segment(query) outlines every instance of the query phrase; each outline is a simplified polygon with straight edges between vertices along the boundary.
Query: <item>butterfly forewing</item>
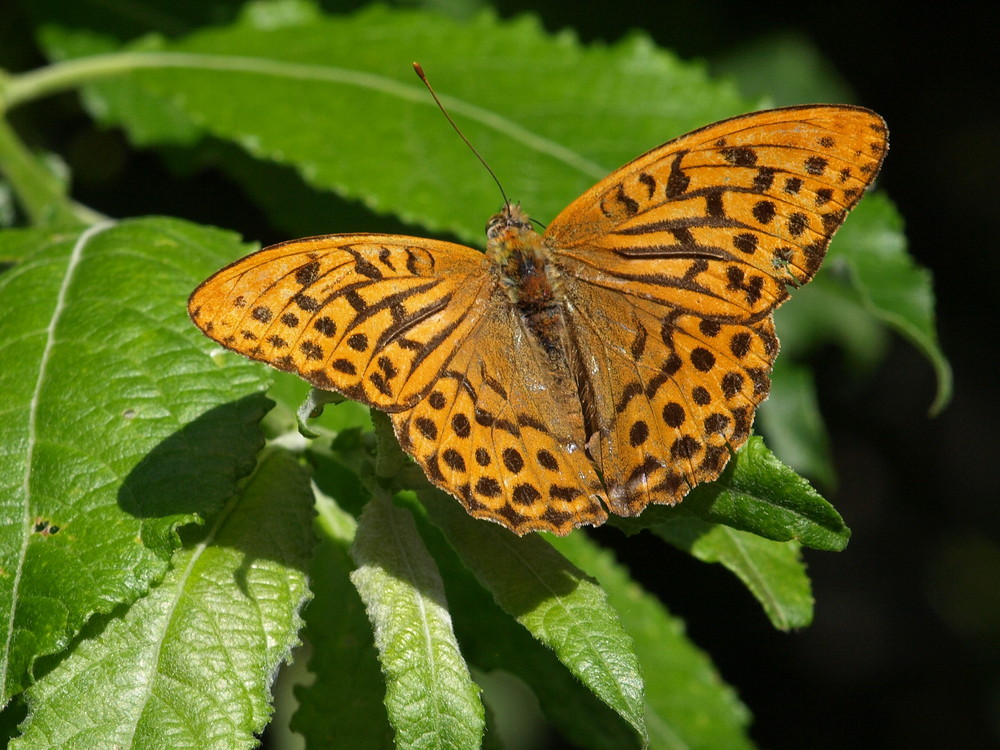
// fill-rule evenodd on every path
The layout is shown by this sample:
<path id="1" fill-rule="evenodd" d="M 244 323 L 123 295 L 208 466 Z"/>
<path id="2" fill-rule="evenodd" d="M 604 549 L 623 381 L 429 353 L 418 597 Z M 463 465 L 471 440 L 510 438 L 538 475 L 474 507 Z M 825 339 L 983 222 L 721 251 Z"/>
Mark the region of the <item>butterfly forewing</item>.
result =
<path id="1" fill-rule="evenodd" d="M 571 204 L 549 226 L 544 237 L 572 276 L 615 292 L 654 299 L 676 307 L 731 320 L 757 318 L 787 298 L 786 286 L 806 283 L 819 267 L 831 236 L 877 174 L 887 148 L 885 121 L 867 109 L 843 106 L 807 106 L 759 112 L 716 123 L 664 144 L 616 171 Z"/>
<path id="2" fill-rule="evenodd" d="M 480 311 L 476 304 L 492 285 L 482 253 L 460 245 L 402 236 L 361 234 L 323 236 L 279 244 L 257 252 L 218 272 L 195 290 L 189 301 L 190 316 L 207 335 L 230 349 L 284 370 L 293 371 L 319 388 L 332 389 L 385 411 L 404 409 L 418 402 L 476 323 Z"/>

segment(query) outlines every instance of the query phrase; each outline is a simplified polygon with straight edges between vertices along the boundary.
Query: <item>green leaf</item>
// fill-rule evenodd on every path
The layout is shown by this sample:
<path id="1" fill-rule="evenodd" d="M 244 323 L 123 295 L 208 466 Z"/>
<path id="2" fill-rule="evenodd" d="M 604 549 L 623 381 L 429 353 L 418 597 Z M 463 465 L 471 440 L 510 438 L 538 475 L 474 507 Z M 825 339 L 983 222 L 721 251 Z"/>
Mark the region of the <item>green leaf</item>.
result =
<path id="1" fill-rule="evenodd" d="M 350 577 L 366 605 L 386 682 L 386 706 L 399 748 L 478 748 L 482 740 L 485 718 L 478 687 L 472 680 L 453 633 L 442 582 L 408 512 L 394 507 L 384 491 L 378 491 L 361 515 L 351 553 L 358 567 Z"/>
<path id="2" fill-rule="evenodd" d="M 642 738 L 646 735 L 642 707 L 642 681 L 632 644 L 601 588 L 554 550 L 543 535 L 535 534 L 518 537 L 500 526 L 474 519 L 450 496 L 425 484 L 417 493 L 433 522 L 440 527 L 462 560 L 505 612 L 517 619 L 534 637 L 554 651 L 558 659 L 599 698 L 632 726 Z"/>
<path id="3" fill-rule="evenodd" d="M 253 747 L 270 716 L 269 689 L 277 668 L 298 641 L 299 610 L 307 597 L 306 567 L 313 543 L 310 521 L 314 510 L 307 476 L 287 453 L 273 453 L 262 465 L 237 499 L 218 515 L 211 527 L 174 556 L 173 566 L 160 585 L 121 616 L 87 629 L 72 653 L 27 692 L 31 709 L 23 737 L 13 742 L 11 748 L 96 747 L 169 748 Z"/>
<path id="4" fill-rule="evenodd" d="M 874 320 L 885 324 L 910 340 L 928 358 L 937 373 L 938 391 L 930 413 L 938 413 L 949 401 L 952 387 L 951 369 L 939 347 L 934 323 L 932 286 L 929 271 L 916 265 L 907 253 L 901 220 L 892 203 L 882 194 L 875 193 L 865 198 L 833 241 L 825 268 L 849 269 L 853 300 L 859 301 L 868 315 L 862 317 L 854 310 L 845 310 L 845 302 L 825 295 L 814 310 L 829 322 L 815 326 L 808 323 L 797 299 L 793 315 L 808 332 L 805 337 L 814 345 L 825 339 L 836 339 L 854 358 L 855 364 L 861 359 L 881 358 L 884 344 L 871 328 Z M 713 71 L 734 77 L 747 95 L 768 97 L 770 105 L 800 104 L 821 101 L 854 101 L 851 89 L 811 43 L 799 35 L 780 31 L 753 41 L 713 62 Z M 837 276 L 837 270 L 822 272 L 807 292 L 817 292 Z M 782 325 L 777 328 L 785 341 Z"/>
<path id="5" fill-rule="evenodd" d="M 137 143 L 193 143 L 202 133 L 239 145 L 258 158 L 294 168 L 313 187 L 334 192 L 405 220 L 481 242 L 483 220 L 494 212 L 500 199 L 481 168 L 447 127 L 409 68 L 409 60 L 420 58 L 459 123 L 504 181 L 510 194 L 545 222 L 595 181 L 639 153 L 692 128 L 754 107 L 730 85 L 710 81 L 699 66 L 683 64 L 639 35 L 611 47 L 584 47 L 570 36 L 548 37 L 531 17 L 502 22 L 487 13 L 467 22 L 452 21 L 433 13 L 395 11 L 374 7 L 346 17 L 303 17 L 277 28 L 251 12 L 230 27 L 200 31 L 178 41 L 146 39 L 121 55 L 77 61 L 80 66 L 100 64 L 90 76 L 118 71 L 122 76 L 87 86 L 88 100 L 104 122 L 123 124 Z M 858 278 L 873 315 L 899 328 L 932 360 L 939 374 L 938 406 L 947 398 L 950 372 L 935 343 L 928 307 L 899 312 L 893 285 L 867 284 L 860 263 Z M 871 196 L 849 218 L 841 235 L 861 234 L 877 249 L 866 258 L 897 257 L 900 239 L 892 212 L 870 209 Z M 233 170 L 279 216 L 283 193 L 291 215 L 305 203 L 299 190 L 264 190 L 251 165 L 240 163 Z M 48 42 L 51 54 L 60 57 L 107 49 L 107 40 L 89 45 L 66 33 Z M 374 226 L 343 225 L 334 218 L 324 227 L 314 210 L 301 219 L 311 232 L 372 230 Z M 848 243 L 838 236 L 830 255 Z"/>
<path id="6" fill-rule="evenodd" d="M 432 552 L 444 579 L 449 600 L 462 603 L 452 610 L 456 633 L 469 662 L 484 671 L 502 670 L 517 676 L 533 691 L 544 714 L 575 747 L 596 749 L 641 747 L 640 739 L 633 727 L 600 700 L 558 660 L 555 652 L 536 639 L 517 621 L 500 608 L 491 592 L 479 583 L 459 557 L 440 529 L 418 516 L 421 533 Z M 488 683 L 483 689 L 487 706 L 492 700 Z M 519 717 L 510 717 L 516 723 Z"/>
<path id="7" fill-rule="evenodd" d="M 836 478 L 829 446 L 829 439 L 820 411 L 812 371 L 788 357 L 779 357 L 771 374 L 772 388 L 771 395 L 758 411 L 757 424 L 765 434 L 768 445 L 780 459 L 799 473 L 815 479 L 827 489 L 835 487 Z"/>
<path id="8" fill-rule="evenodd" d="M 632 532 L 681 518 L 695 518 L 750 532 L 775 541 L 797 540 L 804 545 L 820 550 L 839 551 L 846 547 L 850 533 L 838 512 L 804 480 L 777 460 L 758 436 L 752 436 L 748 442 L 736 452 L 722 475 L 717 481 L 695 487 L 681 503 L 674 507 L 651 506 L 636 518 L 613 517 L 609 522 L 627 531 Z"/>
<path id="9" fill-rule="evenodd" d="M 649 747 L 656 749 L 724 748 L 731 750 L 753 747 L 746 735 L 749 713 L 729 687 L 723 683 L 707 656 L 686 639 L 683 624 L 668 613 L 662 604 L 632 581 L 625 570 L 614 562 L 611 554 L 592 543 L 585 535 L 574 533 L 562 538 L 551 539 L 556 549 L 597 579 L 611 604 L 619 614 L 634 644 L 646 684 L 645 705 L 645 723 L 649 730 Z"/>
<path id="10" fill-rule="evenodd" d="M 60 650 L 91 615 L 134 601 L 165 573 L 170 553 L 178 544 L 173 529 L 215 509 L 234 491 L 236 478 L 250 472 L 262 440 L 255 427 L 267 405 L 260 393 L 266 375 L 257 367 L 226 357 L 222 368 L 203 354 L 212 347 L 188 321 L 184 303 L 199 273 L 222 257 L 244 250 L 232 235 L 171 220 L 139 220 L 56 233 L 37 231 L 0 231 L 0 255 L 24 259 L 0 277 L 0 446 L 0 478 L 0 556 L 0 618 L 6 624 L 2 635 L 4 701 L 27 685 L 33 659 Z"/>
<path id="11" fill-rule="evenodd" d="M 871 315 L 908 339 L 931 361 L 937 374 L 938 391 L 930 412 L 937 413 L 946 405 L 951 395 L 952 382 L 950 367 L 938 345 L 934 316 L 934 297 L 930 272 L 916 265 L 906 251 L 907 245 L 901 218 L 890 201 L 883 195 L 875 194 L 866 198 L 855 211 L 861 219 L 843 227 L 831 248 L 829 263 L 846 268 L 852 283 L 851 288 Z"/>
<path id="12" fill-rule="evenodd" d="M 747 532 L 694 519 L 679 519 L 653 527 L 653 533 L 705 562 L 720 563 L 738 577 L 762 605 L 775 628 L 785 631 L 810 625 L 813 614 L 813 600 L 810 583 L 801 559 L 800 547 L 795 541 L 775 542 Z"/>
<path id="13" fill-rule="evenodd" d="M 89 101 L 105 122 L 121 122 L 139 142 L 191 140 L 182 123 L 240 145 L 256 157 L 294 166 L 311 185 L 357 199 L 372 208 L 479 242 L 483 224 L 501 202 L 495 186 L 449 127 L 410 68 L 411 60 L 419 59 L 457 122 L 502 178 L 510 194 L 546 222 L 595 181 L 643 151 L 695 127 L 749 109 L 730 84 L 710 82 L 701 67 L 683 63 L 638 35 L 610 48 L 583 46 L 568 33 L 551 38 L 532 17 L 504 22 L 487 13 L 463 24 L 432 13 L 394 11 L 372 6 L 352 16 L 321 18 L 289 27 L 260 28 L 249 18 L 229 28 L 202 31 L 151 52 L 152 41 L 143 41 L 143 57 L 121 56 L 120 66 L 129 75 L 88 87 Z M 181 122 L 164 129 L 165 107 Z M 54 55 L 79 53 L 64 42 Z M 136 67 L 160 64 L 160 70 Z M 151 97 L 160 105 L 141 104 Z M 585 129 L 579 113 L 587 112 Z"/>
<path id="14" fill-rule="evenodd" d="M 873 320 L 887 325 L 910 340 L 930 361 L 937 373 L 938 389 L 931 413 L 938 413 L 949 401 L 952 385 L 950 367 L 939 347 L 934 323 L 932 286 L 929 272 L 915 264 L 907 253 L 901 218 L 885 195 L 876 193 L 866 197 L 832 242 L 827 265 L 850 273 L 852 297 L 863 305 L 869 319 L 864 321 L 855 313 L 845 321 L 843 304 L 827 298 L 817 308 L 832 322 L 823 327 L 839 329 L 833 334 L 849 352 L 881 350 L 870 327 Z M 797 104 L 818 101 L 853 101 L 850 88 L 807 40 L 796 34 L 778 33 L 754 41 L 716 61 L 712 69 L 734 76 L 746 94 L 767 96 L 777 105 Z M 836 278 L 836 271 L 821 273 L 810 292 Z M 809 327 L 809 339 L 815 344 L 818 339 L 815 327 Z"/>
<path id="15" fill-rule="evenodd" d="M 845 351 L 849 372 L 872 371 L 886 352 L 886 327 L 906 337 L 928 358 L 937 373 L 938 389 L 931 413 L 939 411 L 950 398 L 952 385 L 950 368 L 938 344 L 934 316 L 934 295 L 929 271 L 917 265 L 907 253 L 901 218 L 888 197 L 876 192 L 865 197 L 834 237 L 825 262 L 813 283 L 793 292 L 793 300 L 776 312 L 776 329 L 782 343 L 782 358 L 796 358 L 831 341 Z"/>
<path id="16" fill-rule="evenodd" d="M 708 81 L 699 67 L 683 64 L 638 36 L 609 48 L 583 47 L 570 37 L 547 38 L 530 18 L 506 23 L 486 14 L 463 24 L 436 15 L 371 8 L 349 17 L 313 17 L 306 14 L 293 24 L 275 27 L 250 14 L 229 28 L 201 31 L 177 42 L 142 41 L 140 54 L 124 53 L 112 62 L 130 75 L 87 87 L 93 107 L 108 122 L 122 122 L 140 142 L 191 143 L 199 131 L 241 146 L 256 157 L 295 168 L 308 183 L 435 229 L 447 229 L 473 241 L 480 241 L 482 221 L 494 211 L 498 201 L 492 185 L 442 120 L 408 68 L 408 60 L 420 56 L 456 117 L 501 176 L 513 176 L 506 188 L 544 221 L 595 180 L 638 153 L 688 129 L 753 107 L 729 86 Z M 938 369 L 941 405 L 950 387 L 948 367 L 935 344 L 928 308 L 920 321 L 908 313 L 900 317 L 878 295 L 861 290 L 872 301 L 864 318 L 851 326 L 847 346 L 863 340 L 872 320 L 887 320 L 917 343 Z M 879 246 L 867 259 L 893 254 L 901 239 L 891 211 L 866 210 L 876 200 L 870 196 L 850 218 L 832 247 L 831 262 L 852 232 Z M 268 194 L 273 214 L 294 214 L 304 203 L 300 190 L 273 189 L 273 169 L 265 190 L 249 164 L 234 167 L 259 198 Z M 56 56 L 79 54 L 86 46 L 67 36 L 49 47 Z M 311 231 L 374 229 L 369 225 L 321 224 L 314 218 L 301 218 Z M 362 40 L 375 38 L 400 56 L 379 54 Z M 781 312 L 782 319 L 801 315 L 797 301 Z M 494 64 L 499 47 L 510 62 L 498 70 Z M 834 274 L 823 272 L 812 287 L 822 286 Z M 281 196 L 293 203 L 282 213 Z M 532 74 L 542 67 L 548 72 L 543 79 Z M 872 290 L 893 288 L 872 283 Z M 588 112 L 584 127 L 578 113 Z"/>
<path id="17" fill-rule="evenodd" d="M 317 500 L 319 543 L 310 567 L 310 578 L 314 596 L 304 613 L 307 626 L 304 636 L 313 647 L 308 667 L 313 679 L 309 685 L 298 687 L 295 693 L 300 705 L 291 723 L 291 728 L 304 736 L 308 747 L 346 747 L 361 750 L 393 747 L 393 737 L 384 702 L 385 686 L 380 672 L 371 629 L 363 604 L 350 580 L 350 574 L 354 569 L 349 550 L 358 525 L 352 516 L 340 508 L 335 499 L 314 488 Z"/>
<path id="18" fill-rule="evenodd" d="M 448 600 L 461 604 L 450 610 L 463 654 L 483 670 L 503 669 L 516 674 L 534 690 L 545 714 L 578 746 L 595 748 L 639 746 L 635 731 L 600 701 L 556 659 L 555 653 L 530 636 L 526 629 L 497 606 L 492 595 L 475 580 L 438 529 L 426 522 L 424 507 L 411 499 L 410 506 L 418 516 L 420 530 L 445 581 Z M 335 440 L 335 452 L 327 452 L 314 443 L 309 453 L 316 467 L 316 483 L 332 492 L 354 513 L 359 512 L 362 491 L 356 475 L 347 469 L 348 464 L 370 477 L 371 461 L 369 453 L 348 433 Z M 396 479 L 425 488 L 427 484 L 418 467 L 410 462 L 407 471 Z M 444 499 L 464 522 L 474 527 L 486 525 L 467 516 L 450 497 Z M 399 454 L 399 447 L 384 441 L 380 443 Z M 376 422 L 389 420 L 375 412 Z M 401 501 L 412 493 L 402 493 Z"/>

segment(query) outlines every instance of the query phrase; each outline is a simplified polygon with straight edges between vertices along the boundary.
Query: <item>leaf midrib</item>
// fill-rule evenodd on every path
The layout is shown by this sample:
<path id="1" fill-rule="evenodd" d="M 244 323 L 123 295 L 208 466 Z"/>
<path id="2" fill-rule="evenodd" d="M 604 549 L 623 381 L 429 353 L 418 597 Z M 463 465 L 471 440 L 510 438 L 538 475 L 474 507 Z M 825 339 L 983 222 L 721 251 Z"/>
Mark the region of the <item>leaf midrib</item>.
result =
<path id="1" fill-rule="evenodd" d="M 39 362 L 33 391 L 28 407 L 23 478 L 21 483 L 22 505 L 22 542 L 12 577 L 10 609 L 6 625 L 5 647 L 0 655 L 0 695 L 6 695 L 10 653 L 18 607 L 18 594 L 23 573 L 27 550 L 30 543 L 31 512 L 31 496 L 30 491 L 34 454 L 37 443 L 37 415 L 42 393 L 48 372 L 48 366 L 56 341 L 56 332 L 66 307 L 66 299 L 85 249 L 93 236 L 113 227 L 115 222 L 103 222 L 89 227 L 80 234 L 70 252 L 50 319 L 45 331 L 45 342 Z"/>
<path id="2" fill-rule="evenodd" d="M 593 643 L 588 631 L 573 610 L 553 588 L 542 574 L 531 565 L 529 561 L 520 554 L 506 534 L 499 531 L 493 532 L 498 534 L 501 540 L 524 567 L 550 594 L 556 604 L 572 621 L 578 625 L 578 632 L 581 633 L 589 651 L 594 654 L 602 665 L 606 674 L 611 676 L 615 691 L 623 706 L 629 706 L 631 714 L 632 701 L 623 691 L 622 686 L 617 677 L 617 672 L 604 656 L 604 652 Z M 643 730 L 629 718 L 629 723 L 642 734 Z M 643 717 L 631 717 L 641 724 Z M 519 623 L 522 617 L 517 617 Z"/>

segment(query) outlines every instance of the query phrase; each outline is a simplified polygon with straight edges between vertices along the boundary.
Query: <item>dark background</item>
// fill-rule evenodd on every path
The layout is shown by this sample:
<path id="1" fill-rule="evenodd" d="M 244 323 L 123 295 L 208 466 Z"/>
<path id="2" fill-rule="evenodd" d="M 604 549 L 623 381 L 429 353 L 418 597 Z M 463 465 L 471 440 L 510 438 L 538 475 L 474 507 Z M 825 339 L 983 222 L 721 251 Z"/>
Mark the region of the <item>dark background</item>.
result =
<path id="1" fill-rule="evenodd" d="M 495 4 L 503 15 L 536 12 L 550 30 L 573 29 L 586 41 L 614 41 L 639 28 L 684 57 L 712 60 L 777 31 L 797 32 L 817 47 L 856 92 L 856 101 L 880 112 L 889 124 L 891 149 L 879 180 L 905 217 L 912 256 L 934 272 L 941 342 L 955 369 L 955 394 L 951 405 L 934 420 L 926 416 L 936 390 L 931 366 L 906 342 L 895 340 L 886 366 L 860 387 L 834 351 L 821 356 L 817 383 L 832 435 L 840 486 L 827 493 L 855 532 L 843 554 L 806 552 L 817 602 L 815 624 L 801 633 L 778 634 L 743 587 L 719 567 L 700 564 L 658 542 L 647 546 L 603 530 L 597 535 L 616 546 L 637 577 L 688 622 L 689 636 L 706 650 L 756 716 L 751 735 L 764 748 L 1000 748 L 1000 510 L 995 472 L 997 397 L 995 316 L 997 312 L 1000 139 L 1000 68 L 994 48 L 1000 10 L 939 3 L 928 10 L 871 3 L 650 2 L 646 0 L 502 1 Z M 82 113 L 68 130 L 47 130 L 39 122 L 50 105 L 65 123 L 66 99 L 26 108 L 31 130 L 48 134 L 46 146 L 72 160 L 98 152 L 107 183 L 79 184 L 74 194 L 83 202 L 117 217 L 155 212 L 224 224 L 264 242 L 281 239 L 222 177 L 201 174 L 185 185 L 152 154 L 95 147 L 108 143 Z M 0 1 L 0 66 L 23 70 L 41 63 L 24 13 Z M 161 174 L 163 184 L 181 185 L 175 195 L 148 191 Z M 108 204 L 109 195 L 132 197 L 132 204 Z M 203 199 L 212 192 L 210 216 Z"/>

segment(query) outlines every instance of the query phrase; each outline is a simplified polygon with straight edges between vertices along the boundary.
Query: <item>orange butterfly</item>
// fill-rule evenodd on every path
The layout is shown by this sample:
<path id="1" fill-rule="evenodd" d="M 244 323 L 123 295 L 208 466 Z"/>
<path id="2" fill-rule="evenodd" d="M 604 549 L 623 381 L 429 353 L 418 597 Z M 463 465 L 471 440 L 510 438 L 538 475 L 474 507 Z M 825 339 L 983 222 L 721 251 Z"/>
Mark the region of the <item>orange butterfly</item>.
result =
<path id="1" fill-rule="evenodd" d="M 677 504 L 694 485 L 717 478 L 734 450 L 748 439 L 756 408 L 768 396 L 770 369 L 779 349 L 771 314 L 788 296 L 788 289 L 809 282 L 821 263 L 832 235 L 877 175 L 887 149 L 887 129 L 881 116 L 860 107 L 814 105 L 757 112 L 712 124 L 657 147 L 609 175 L 568 206 L 540 236 L 519 206 L 508 204 L 488 222 L 486 253 L 452 243 L 398 235 L 336 234 L 281 243 L 241 259 L 200 284 L 189 300 L 190 317 L 210 338 L 231 349 L 390 414 L 398 439 L 435 484 L 455 496 L 473 516 L 495 520 L 518 534 L 543 529 L 563 536 L 578 525 L 604 523 L 608 511 L 630 517 L 650 504 Z"/>

